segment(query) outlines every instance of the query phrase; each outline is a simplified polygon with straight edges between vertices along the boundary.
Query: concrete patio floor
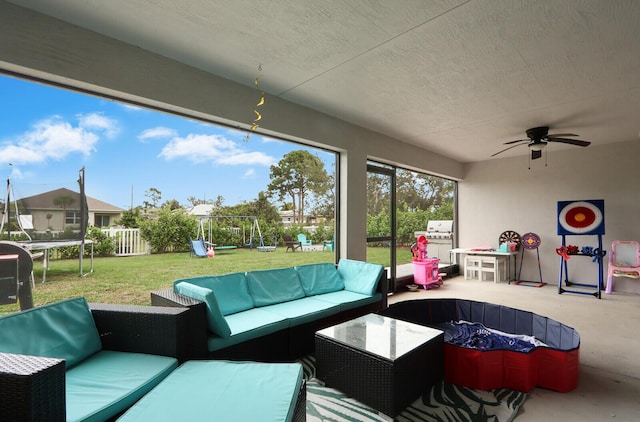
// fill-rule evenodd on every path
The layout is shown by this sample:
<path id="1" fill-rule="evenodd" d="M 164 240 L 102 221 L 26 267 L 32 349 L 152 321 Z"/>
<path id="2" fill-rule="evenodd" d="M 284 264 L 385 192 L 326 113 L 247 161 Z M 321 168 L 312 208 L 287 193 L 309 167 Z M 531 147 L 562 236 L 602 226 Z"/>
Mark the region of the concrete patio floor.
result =
<path id="1" fill-rule="evenodd" d="M 445 280 L 443 287 L 432 290 L 396 293 L 389 298 L 389 304 L 406 300 L 433 298 L 460 298 L 495 303 L 529 311 L 552 318 L 576 329 L 581 337 L 580 360 L 580 377 L 577 389 L 568 393 L 560 393 L 540 388 L 532 390 L 517 418 L 518 422 L 539 421 L 604 421 L 608 420 L 623 421 L 640 421 L 640 337 L 637 333 L 640 326 L 640 295 L 626 293 L 602 294 L 602 299 L 598 300 L 594 296 L 565 293 L 559 296 L 557 284 L 549 284 L 539 288 L 489 281 L 465 280 L 461 275 Z"/>

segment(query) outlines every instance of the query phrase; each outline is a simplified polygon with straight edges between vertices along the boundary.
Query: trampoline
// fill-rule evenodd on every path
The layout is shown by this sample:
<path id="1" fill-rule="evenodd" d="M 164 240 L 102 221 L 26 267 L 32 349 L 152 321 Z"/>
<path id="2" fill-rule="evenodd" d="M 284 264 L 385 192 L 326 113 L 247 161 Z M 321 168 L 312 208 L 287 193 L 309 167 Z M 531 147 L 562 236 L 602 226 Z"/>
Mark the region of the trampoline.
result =
<path id="1" fill-rule="evenodd" d="M 89 273 L 93 273 L 93 258 L 94 256 L 93 241 L 89 239 L 81 240 L 71 240 L 47 241 L 17 242 L 22 246 L 31 252 L 36 251 L 43 251 L 43 272 L 42 283 L 44 284 L 46 280 L 46 273 L 48 269 L 49 257 L 49 250 L 72 246 L 80 246 L 79 255 L 79 277 L 82 277 L 86 275 L 83 270 L 83 264 L 84 246 L 90 245 L 90 268 Z"/>
<path id="2" fill-rule="evenodd" d="M 46 282 L 46 274 L 48 269 L 50 250 L 60 248 L 74 246 L 79 246 L 79 277 L 86 275 L 83 270 L 83 261 L 85 245 L 90 245 L 90 268 L 89 273 L 93 273 L 93 260 L 94 254 L 93 241 L 89 239 L 85 239 L 89 219 L 85 190 L 85 169 L 84 167 L 79 170 L 79 177 L 77 181 L 80 189 L 77 200 L 80 208 L 80 228 L 77 239 L 67 239 L 42 241 L 32 240 L 30 236 L 22 225 L 17 205 L 17 201 L 14 201 L 15 207 L 15 213 L 21 233 L 29 240 L 16 242 L 22 247 L 30 252 L 33 258 L 37 257 L 37 254 L 33 254 L 34 251 L 41 251 L 43 258 L 43 274 L 42 283 Z M 10 222 L 11 212 L 11 194 L 12 190 L 10 180 L 7 178 L 7 195 L 4 210 L 0 224 L 0 234 L 2 234 L 6 223 Z M 11 225 L 7 223 L 7 237 L 11 239 Z"/>

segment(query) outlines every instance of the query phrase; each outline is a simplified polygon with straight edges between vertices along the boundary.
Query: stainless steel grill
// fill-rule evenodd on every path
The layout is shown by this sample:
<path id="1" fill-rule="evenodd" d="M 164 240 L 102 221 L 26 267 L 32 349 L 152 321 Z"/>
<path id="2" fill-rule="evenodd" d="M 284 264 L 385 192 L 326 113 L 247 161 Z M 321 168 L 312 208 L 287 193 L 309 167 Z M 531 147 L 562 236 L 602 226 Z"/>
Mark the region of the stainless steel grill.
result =
<path id="1" fill-rule="evenodd" d="M 414 234 L 417 239 L 421 235 L 426 237 L 429 243 L 427 248 L 429 257 L 436 257 L 440 259 L 440 264 L 451 264 L 451 257 L 449 252 L 454 246 L 453 220 L 428 220 L 426 231 L 416 231 Z"/>

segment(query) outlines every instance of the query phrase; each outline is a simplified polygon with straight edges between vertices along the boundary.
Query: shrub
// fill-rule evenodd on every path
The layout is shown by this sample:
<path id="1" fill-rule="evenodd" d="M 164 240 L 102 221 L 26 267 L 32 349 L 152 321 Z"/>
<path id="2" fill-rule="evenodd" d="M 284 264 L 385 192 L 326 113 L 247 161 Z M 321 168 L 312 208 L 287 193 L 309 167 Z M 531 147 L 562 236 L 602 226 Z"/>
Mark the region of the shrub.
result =
<path id="1" fill-rule="evenodd" d="M 145 220 L 140 223 L 141 236 L 148 241 L 153 253 L 189 251 L 189 240 L 194 237 L 197 232 L 198 226 L 196 218 L 185 214 L 184 210 L 171 210 L 168 208 L 163 208 L 160 212 L 157 219 L 153 220 Z"/>

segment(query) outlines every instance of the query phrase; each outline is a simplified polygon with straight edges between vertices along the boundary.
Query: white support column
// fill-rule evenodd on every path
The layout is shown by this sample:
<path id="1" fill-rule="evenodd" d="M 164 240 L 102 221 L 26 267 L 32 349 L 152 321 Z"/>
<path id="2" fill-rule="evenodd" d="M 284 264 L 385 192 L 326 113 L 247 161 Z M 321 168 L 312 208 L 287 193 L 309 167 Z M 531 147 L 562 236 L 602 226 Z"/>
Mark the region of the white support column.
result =
<path id="1" fill-rule="evenodd" d="M 361 260 L 366 260 L 366 226 L 367 204 L 367 158 L 365 154 L 354 149 L 341 154 L 340 171 L 340 219 L 341 223 L 339 236 L 340 242 L 340 258 L 347 258 Z"/>

